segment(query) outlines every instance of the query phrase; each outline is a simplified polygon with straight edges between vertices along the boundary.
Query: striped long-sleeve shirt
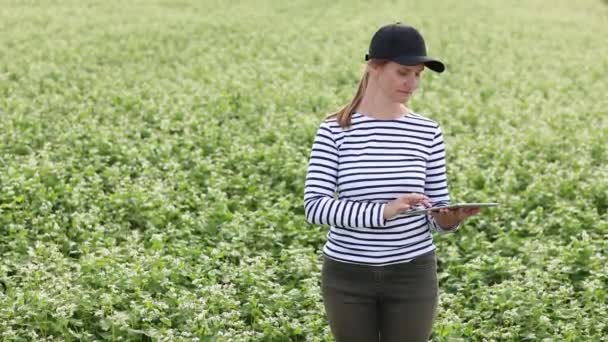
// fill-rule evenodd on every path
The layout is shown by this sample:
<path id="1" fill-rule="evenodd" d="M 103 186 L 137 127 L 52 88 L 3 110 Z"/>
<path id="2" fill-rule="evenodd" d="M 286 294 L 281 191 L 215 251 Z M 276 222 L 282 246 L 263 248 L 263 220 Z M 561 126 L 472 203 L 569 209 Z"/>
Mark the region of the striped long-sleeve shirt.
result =
<path id="1" fill-rule="evenodd" d="M 330 226 L 323 252 L 329 257 L 341 261 L 378 266 L 409 261 L 418 256 L 436 249 L 430 231 L 445 232 L 430 215 L 407 216 L 400 215 L 385 221 L 383 214 L 386 203 L 406 193 L 423 193 L 430 198 L 434 207 L 450 203 L 446 175 L 445 148 L 441 129 L 438 123 L 412 112 L 399 118 L 391 120 L 379 120 L 357 113 L 353 114 L 351 127 L 342 129 L 335 119 L 327 119 L 320 124 L 311 150 L 304 191 L 304 205 L 306 218 L 309 223 Z"/>

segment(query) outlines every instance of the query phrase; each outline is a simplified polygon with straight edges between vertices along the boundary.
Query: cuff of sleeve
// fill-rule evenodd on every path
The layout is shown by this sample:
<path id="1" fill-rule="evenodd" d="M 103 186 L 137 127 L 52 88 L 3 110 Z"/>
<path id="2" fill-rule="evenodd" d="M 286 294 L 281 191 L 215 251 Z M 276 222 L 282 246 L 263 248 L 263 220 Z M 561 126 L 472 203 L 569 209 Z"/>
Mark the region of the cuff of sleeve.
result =
<path id="1" fill-rule="evenodd" d="M 437 232 L 442 233 L 451 233 L 456 231 L 460 228 L 461 224 L 460 222 L 455 225 L 454 226 L 445 228 L 440 226 L 434 219 L 432 216 L 428 219 L 430 219 L 431 223 Z"/>
<path id="2" fill-rule="evenodd" d="M 384 219 L 384 213 L 386 205 L 386 203 L 379 204 L 380 206 L 380 207 L 378 211 L 378 223 L 379 223 L 378 227 L 385 227 L 386 225 L 386 219 Z"/>

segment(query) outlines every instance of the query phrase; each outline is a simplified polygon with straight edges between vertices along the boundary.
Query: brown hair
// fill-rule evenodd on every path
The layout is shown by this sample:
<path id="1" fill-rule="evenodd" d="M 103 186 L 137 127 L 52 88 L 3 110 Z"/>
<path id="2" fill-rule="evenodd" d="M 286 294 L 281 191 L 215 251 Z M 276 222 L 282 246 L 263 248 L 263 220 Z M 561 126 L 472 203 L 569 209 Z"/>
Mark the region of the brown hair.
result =
<path id="1" fill-rule="evenodd" d="M 363 97 L 365 91 L 367 87 L 369 78 L 369 72 L 366 67 L 364 73 L 359 82 L 357 90 L 354 97 L 349 104 L 345 106 L 336 112 L 329 115 L 328 114 L 328 118 L 336 118 L 339 125 L 344 128 L 351 126 L 351 119 L 354 112 L 357 107 L 360 103 Z M 388 60 L 380 59 L 371 59 L 367 65 L 374 64 L 380 66 L 382 66 L 389 62 Z"/>

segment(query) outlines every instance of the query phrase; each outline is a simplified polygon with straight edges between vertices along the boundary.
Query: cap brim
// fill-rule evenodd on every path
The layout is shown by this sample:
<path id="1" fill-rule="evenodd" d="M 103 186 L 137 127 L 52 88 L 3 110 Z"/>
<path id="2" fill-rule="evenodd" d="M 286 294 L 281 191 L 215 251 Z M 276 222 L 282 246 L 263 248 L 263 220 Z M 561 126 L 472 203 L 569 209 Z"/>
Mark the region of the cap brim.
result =
<path id="1" fill-rule="evenodd" d="M 426 56 L 403 56 L 399 57 L 392 58 L 392 60 L 400 64 L 405 65 L 413 65 L 424 64 L 428 68 L 438 73 L 442 73 L 445 69 L 445 65 L 440 61 L 436 59 L 430 58 Z"/>

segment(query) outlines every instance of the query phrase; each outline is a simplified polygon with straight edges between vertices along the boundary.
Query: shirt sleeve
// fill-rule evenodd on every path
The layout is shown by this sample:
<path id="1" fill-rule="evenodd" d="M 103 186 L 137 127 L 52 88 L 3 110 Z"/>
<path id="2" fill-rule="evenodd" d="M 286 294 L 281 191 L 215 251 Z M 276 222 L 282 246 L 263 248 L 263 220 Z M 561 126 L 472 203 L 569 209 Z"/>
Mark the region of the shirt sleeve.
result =
<path id="1" fill-rule="evenodd" d="M 441 128 L 438 126 L 431 145 L 426 165 L 426 177 L 424 193 L 429 198 L 433 207 L 446 205 L 450 203 L 446 170 L 445 145 Z M 459 224 L 453 227 L 443 229 L 435 220 L 432 215 L 427 214 L 427 220 L 431 228 L 435 231 L 441 233 L 454 232 L 459 228 Z"/>
<path id="2" fill-rule="evenodd" d="M 339 159 L 338 149 L 329 123 L 325 120 L 320 126 L 315 137 L 312 147 L 306 176 L 304 192 L 304 206 L 306 219 L 310 224 L 329 225 L 351 229 L 385 227 L 386 221 L 383 217 L 386 204 L 370 202 L 345 200 L 338 200 L 334 198 L 337 187 L 337 183 Z"/>

